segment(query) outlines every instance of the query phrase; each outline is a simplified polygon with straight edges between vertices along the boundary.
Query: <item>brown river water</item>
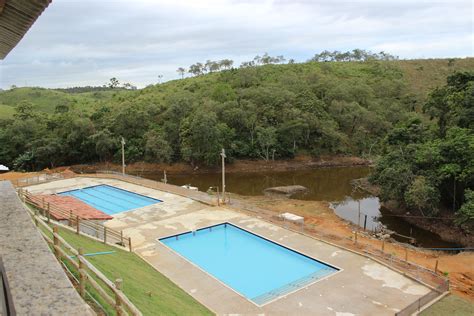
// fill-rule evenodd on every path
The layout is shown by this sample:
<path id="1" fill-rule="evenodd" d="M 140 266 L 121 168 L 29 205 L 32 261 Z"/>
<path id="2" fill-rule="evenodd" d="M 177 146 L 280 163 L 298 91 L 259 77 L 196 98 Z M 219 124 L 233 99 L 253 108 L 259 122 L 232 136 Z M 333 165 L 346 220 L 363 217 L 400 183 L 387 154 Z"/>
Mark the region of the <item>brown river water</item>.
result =
<path id="1" fill-rule="evenodd" d="M 363 227 L 365 222 L 366 228 L 371 231 L 383 225 L 387 228 L 401 235 L 414 237 L 414 244 L 421 247 L 456 247 L 456 244 L 442 240 L 438 235 L 412 225 L 399 217 L 395 217 L 381 207 L 378 198 L 364 192 L 354 192 L 350 180 L 366 177 L 370 172 L 370 167 L 332 167 L 308 170 L 240 173 L 230 173 L 226 175 L 226 190 L 236 194 L 252 196 L 263 195 L 263 190 L 268 187 L 292 185 L 302 185 L 309 189 L 305 194 L 292 196 L 296 199 L 324 201 L 331 202 L 337 215 Z M 221 173 L 206 173 L 204 174 L 176 175 L 167 175 L 168 183 L 179 185 L 189 184 L 196 187 L 201 191 L 205 191 L 212 186 L 221 186 Z M 163 179 L 163 173 L 142 173 L 141 177 L 157 180 Z M 395 235 L 391 236 L 402 242 L 409 242 L 406 238 Z M 359 221 L 359 201 L 361 213 Z"/>

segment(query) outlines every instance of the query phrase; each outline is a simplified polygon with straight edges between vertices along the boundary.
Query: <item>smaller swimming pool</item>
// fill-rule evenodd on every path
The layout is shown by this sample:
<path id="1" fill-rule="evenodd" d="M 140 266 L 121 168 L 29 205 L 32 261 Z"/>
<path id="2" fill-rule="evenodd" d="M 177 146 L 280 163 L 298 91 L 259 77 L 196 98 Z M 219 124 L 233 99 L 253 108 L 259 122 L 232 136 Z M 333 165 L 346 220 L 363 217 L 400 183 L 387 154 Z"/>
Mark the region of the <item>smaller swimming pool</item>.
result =
<path id="1" fill-rule="evenodd" d="M 232 289 L 256 304 L 260 306 L 307 286 L 340 270 L 339 269 L 295 251 L 245 230 L 229 223 L 221 224 L 165 238 L 159 239 L 162 243 Z"/>
<path id="2" fill-rule="evenodd" d="M 59 195 L 74 197 L 99 210 L 107 214 L 111 215 L 130 210 L 162 202 L 161 200 L 156 199 L 118 188 L 108 185 L 103 184 L 101 185 L 93 186 L 59 193 Z"/>

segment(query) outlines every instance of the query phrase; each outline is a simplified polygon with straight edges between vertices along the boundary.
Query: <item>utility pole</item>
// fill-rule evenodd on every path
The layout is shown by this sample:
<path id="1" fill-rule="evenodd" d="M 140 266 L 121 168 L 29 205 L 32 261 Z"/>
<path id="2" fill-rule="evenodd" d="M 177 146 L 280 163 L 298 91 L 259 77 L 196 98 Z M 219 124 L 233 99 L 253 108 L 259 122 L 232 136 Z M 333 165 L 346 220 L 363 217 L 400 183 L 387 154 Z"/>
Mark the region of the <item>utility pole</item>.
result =
<path id="1" fill-rule="evenodd" d="M 225 160 L 226 156 L 225 153 L 225 149 L 222 149 L 221 153 L 220 153 L 222 161 L 222 193 L 223 203 L 225 203 Z"/>
<path id="2" fill-rule="evenodd" d="M 125 155 L 124 150 L 125 140 L 122 136 L 121 138 L 121 142 L 122 158 L 122 174 L 125 175 Z"/>

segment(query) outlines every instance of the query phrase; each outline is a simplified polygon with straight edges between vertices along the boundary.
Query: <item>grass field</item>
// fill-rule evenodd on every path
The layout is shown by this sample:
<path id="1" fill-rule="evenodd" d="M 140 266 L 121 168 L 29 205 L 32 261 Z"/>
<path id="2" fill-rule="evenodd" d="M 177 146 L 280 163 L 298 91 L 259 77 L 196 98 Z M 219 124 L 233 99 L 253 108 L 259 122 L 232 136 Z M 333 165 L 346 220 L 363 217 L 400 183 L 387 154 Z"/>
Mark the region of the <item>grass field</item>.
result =
<path id="1" fill-rule="evenodd" d="M 115 251 L 115 253 L 105 255 L 91 256 L 86 258 L 112 281 L 118 278 L 123 279 L 123 291 L 127 296 L 144 315 L 213 315 L 210 311 L 178 287 L 168 279 L 135 254 L 98 242 L 65 229 L 60 229 L 60 235 L 72 246 L 76 249 L 82 247 L 85 253 L 90 253 L 106 251 Z"/>
<path id="2" fill-rule="evenodd" d="M 420 315 L 425 316 L 443 316 L 447 315 L 452 316 L 463 316 L 474 315 L 474 303 L 454 295 L 450 295 L 445 297 L 439 301 L 429 308 L 423 311 Z"/>

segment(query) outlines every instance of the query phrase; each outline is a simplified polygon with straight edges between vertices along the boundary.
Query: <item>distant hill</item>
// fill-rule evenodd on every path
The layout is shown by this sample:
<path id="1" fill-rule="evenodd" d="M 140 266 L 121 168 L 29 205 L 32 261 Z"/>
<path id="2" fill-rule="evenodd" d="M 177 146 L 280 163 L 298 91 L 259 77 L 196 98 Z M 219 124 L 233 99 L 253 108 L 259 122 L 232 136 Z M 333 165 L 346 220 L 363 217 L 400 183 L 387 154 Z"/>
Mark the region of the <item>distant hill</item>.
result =
<path id="1" fill-rule="evenodd" d="M 129 91 L 120 89 L 114 90 L 106 89 L 93 92 L 89 92 L 73 93 L 66 89 L 62 90 L 49 89 L 36 87 L 23 87 L 0 91 L 0 118 L 7 118 L 12 116 L 15 111 L 14 107 L 22 101 L 26 101 L 31 103 L 36 111 L 47 113 L 53 113 L 58 106 L 74 107 L 88 111 L 96 105 L 102 102 L 110 101 L 115 96 L 128 93 Z"/>
<path id="2" fill-rule="evenodd" d="M 32 103 L 36 111 L 48 113 L 54 113 L 57 106 L 75 107 L 88 111 L 96 105 L 109 102 L 115 99 L 122 99 L 128 96 L 134 97 L 148 91 L 152 88 L 137 90 L 112 89 L 99 87 L 89 87 L 65 89 L 49 89 L 34 87 L 26 87 L 0 91 L 0 118 L 7 118 L 13 115 L 15 106 L 21 101 L 25 100 Z M 469 70 L 474 72 L 474 58 L 466 58 L 462 59 L 429 59 L 407 60 L 383 61 L 378 63 L 394 66 L 399 69 L 407 88 L 416 98 L 419 104 L 423 103 L 431 89 L 444 84 L 448 75 L 456 71 Z M 348 76 L 358 76 L 357 72 L 360 70 L 362 62 L 330 62 L 320 63 L 312 62 L 308 63 L 260 66 L 273 69 L 270 78 L 259 78 L 264 81 L 275 79 L 273 71 L 277 71 L 284 75 L 285 71 L 292 75 L 304 75 L 314 69 L 323 69 L 330 65 L 338 71 L 342 80 Z M 162 89 L 170 93 L 180 91 L 183 87 L 200 82 L 206 82 L 211 85 L 216 81 L 218 72 L 197 77 L 187 78 L 183 80 L 174 80 L 161 85 Z M 236 69 L 237 72 L 246 70 Z"/>

